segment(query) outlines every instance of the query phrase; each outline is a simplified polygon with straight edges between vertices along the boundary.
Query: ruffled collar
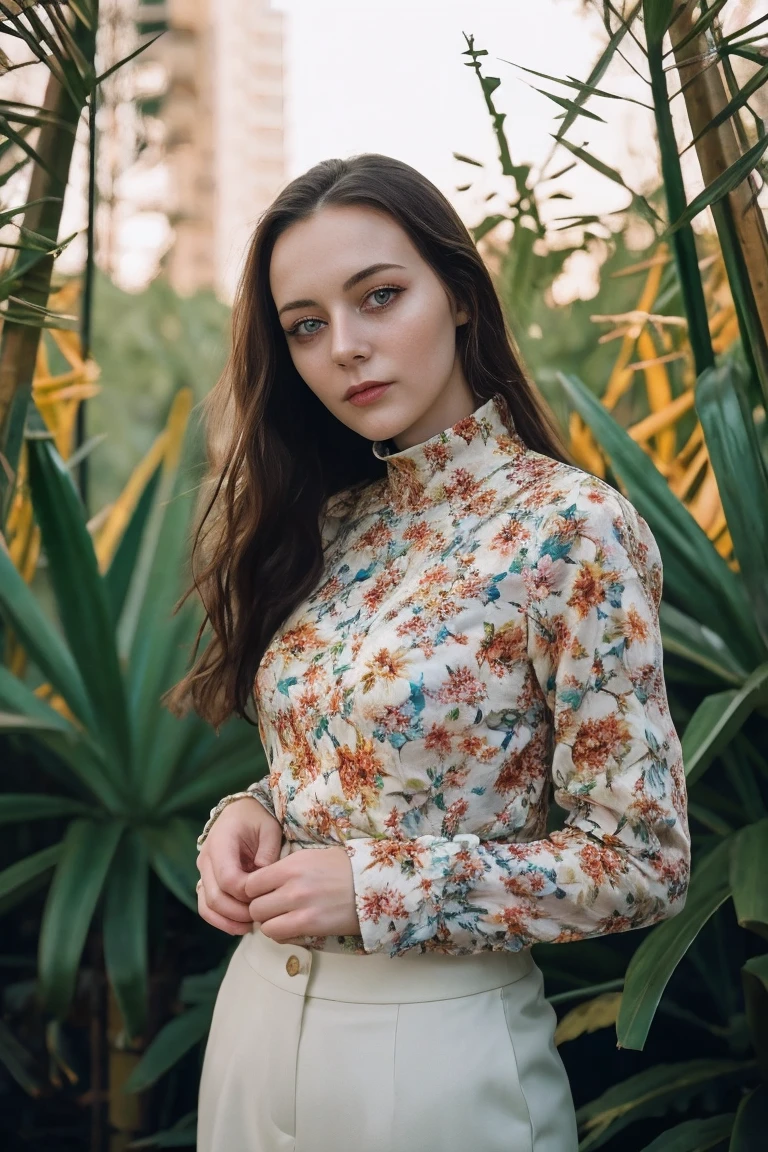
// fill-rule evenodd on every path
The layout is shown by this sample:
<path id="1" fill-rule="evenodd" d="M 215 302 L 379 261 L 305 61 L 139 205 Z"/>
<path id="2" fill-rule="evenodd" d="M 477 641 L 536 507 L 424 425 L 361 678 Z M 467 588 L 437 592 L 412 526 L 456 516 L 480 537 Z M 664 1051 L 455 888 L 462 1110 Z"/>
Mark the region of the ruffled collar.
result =
<path id="1" fill-rule="evenodd" d="M 464 511 L 482 511 L 483 493 L 487 479 L 526 448 L 516 430 L 508 404 L 503 394 L 497 393 L 474 411 L 451 426 L 420 443 L 399 451 L 387 451 L 391 441 L 373 441 L 372 452 L 378 460 L 386 461 L 388 489 L 394 506 L 400 510 L 421 510 L 446 501 L 459 506 Z"/>

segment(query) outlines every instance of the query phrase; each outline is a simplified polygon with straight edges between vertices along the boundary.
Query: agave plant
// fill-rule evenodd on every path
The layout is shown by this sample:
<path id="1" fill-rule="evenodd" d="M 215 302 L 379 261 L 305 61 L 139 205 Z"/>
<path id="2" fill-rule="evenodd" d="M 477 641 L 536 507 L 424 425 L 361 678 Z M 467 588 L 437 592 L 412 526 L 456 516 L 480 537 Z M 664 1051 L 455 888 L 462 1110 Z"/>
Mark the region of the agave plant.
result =
<path id="1" fill-rule="evenodd" d="M 148 965 L 147 923 L 151 872 L 185 905 L 196 910 L 194 844 L 202 815 L 213 799 L 267 768 L 252 725 L 239 719 L 227 722 L 218 735 L 193 713 L 179 721 L 159 705 L 160 695 L 182 674 L 198 622 L 190 605 L 172 615 L 185 575 L 191 503 L 189 468 L 156 470 L 130 518 L 109 566 L 102 575 L 80 498 L 48 432 L 28 441 L 29 481 L 58 616 L 58 625 L 50 620 L 4 549 L 0 547 L 0 613 L 52 693 L 56 708 L 6 667 L 0 667 L 0 730 L 38 745 L 55 773 L 56 792 L 0 795 L 0 821 L 6 824 L 64 818 L 67 826 L 63 838 L 0 872 L 0 896 L 6 908 L 14 892 L 23 897 L 33 880 L 51 877 L 39 938 L 39 983 L 44 1009 L 61 1020 L 68 1012 L 87 935 L 97 915 L 103 935 L 106 970 L 131 1037 L 140 1037 L 146 1028 Z"/>

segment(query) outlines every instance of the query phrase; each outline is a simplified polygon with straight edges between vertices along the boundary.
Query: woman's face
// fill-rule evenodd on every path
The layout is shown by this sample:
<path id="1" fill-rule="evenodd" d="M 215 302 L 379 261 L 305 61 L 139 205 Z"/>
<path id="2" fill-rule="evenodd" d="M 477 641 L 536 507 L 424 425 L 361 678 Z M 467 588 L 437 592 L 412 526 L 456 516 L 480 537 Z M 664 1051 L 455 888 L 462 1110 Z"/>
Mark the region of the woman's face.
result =
<path id="1" fill-rule="evenodd" d="M 294 366 L 309 388 L 341 422 L 370 441 L 393 438 L 399 450 L 417 444 L 470 414 L 478 404 L 465 378 L 456 347 L 456 326 L 467 321 L 467 314 L 455 302 L 399 224 L 386 213 L 366 206 L 325 206 L 309 218 L 292 224 L 276 241 L 270 264 L 270 286 Z M 370 380 L 389 384 L 364 404 L 352 402 L 347 390 Z"/>

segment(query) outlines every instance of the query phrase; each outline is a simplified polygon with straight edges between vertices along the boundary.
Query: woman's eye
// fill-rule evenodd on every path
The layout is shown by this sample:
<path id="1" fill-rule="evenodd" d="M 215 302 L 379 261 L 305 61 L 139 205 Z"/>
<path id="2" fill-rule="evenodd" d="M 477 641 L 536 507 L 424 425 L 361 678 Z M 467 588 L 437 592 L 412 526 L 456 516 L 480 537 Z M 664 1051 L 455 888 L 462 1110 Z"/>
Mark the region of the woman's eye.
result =
<path id="1" fill-rule="evenodd" d="M 286 330 L 286 336 L 309 339 L 320 329 L 316 328 L 310 330 L 302 329 L 306 325 L 321 325 L 325 322 L 315 318 L 305 318 L 296 322 L 291 328 Z M 379 302 L 369 311 L 380 311 L 389 306 L 397 295 L 403 291 L 401 287 L 387 286 L 371 290 L 365 300 L 378 297 L 383 293 L 389 295 L 388 299 Z"/>
<path id="2" fill-rule="evenodd" d="M 372 297 L 378 296 L 379 293 L 395 293 L 399 290 L 397 289 L 386 287 L 387 288 L 382 287 L 383 288 L 374 289 L 370 295 Z M 386 300 L 382 303 L 381 301 L 378 302 L 384 306 L 390 302 L 390 300 Z"/>

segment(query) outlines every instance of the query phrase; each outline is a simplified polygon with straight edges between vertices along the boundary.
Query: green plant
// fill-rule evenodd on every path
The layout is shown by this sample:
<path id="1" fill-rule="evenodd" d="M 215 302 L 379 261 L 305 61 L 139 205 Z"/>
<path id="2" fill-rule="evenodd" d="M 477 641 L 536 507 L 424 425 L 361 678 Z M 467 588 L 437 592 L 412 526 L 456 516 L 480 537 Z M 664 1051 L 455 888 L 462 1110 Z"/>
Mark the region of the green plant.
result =
<path id="1" fill-rule="evenodd" d="M 632 1119 L 656 1114 L 677 1097 L 670 1090 L 680 1072 L 679 1088 L 684 1097 L 684 1083 L 699 1093 L 737 1077 L 755 1089 L 740 1102 L 739 1128 L 754 1136 L 752 1114 L 758 1105 L 768 1069 L 768 953 L 761 951 L 761 938 L 768 938 L 768 808 L 765 797 L 768 774 L 768 650 L 763 613 L 766 569 L 757 569 L 768 543 L 768 479 L 746 398 L 745 370 L 733 361 L 703 372 L 697 386 L 697 403 L 742 571 L 730 570 L 643 452 L 577 378 L 562 376 L 562 387 L 607 452 L 620 485 L 648 521 L 659 542 L 666 573 L 661 619 L 665 648 L 673 663 L 677 719 L 684 715 L 683 746 L 694 847 L 694 868 L 685 907 L 679 915 L 648 933 L 633 954 L 626 972 L 616 1028 L 620 1046 L 642 1049 L 669 979 L 710 919 L 731 900 L 738 924 L 755 936 L 740 943 L 745 1018 L 754 1056 L 749 1061 L 700 1061 L 665 1069 L 654 1091 L 650 1084 L 655 1068 L 617 1086 L 579 1113 L 587 1133 L 583 1149 L 597 1148 Z M 732 963 L 722 972 L 723 980 L 710 979 L 713 1018 L 702 1025 L 739 1044 L 732 1009 L 737 997 L 722 986 L 732 975 Z M 715 930 L 729 933 L 729 921 L 720 917 Z M 741 612 L 727 613 L 725 607 L 742 599 Z M 733 953 L 735 942 L 729 939 L 722 947 Z"/>
<path id="2" fill-rule="evenodd" d="M 581 1152 L 624 1141 L 628 1125 L 664 1117 L 664 1128 L 646 1151 L 663 1152 L 727 1147 L 738 1152 L 762 1146 L 768 1098 L 768 898 L 765 880 L 768 862 L 768 472 L 766 460 L 766 228 L 748 176 L 763 165 L 768 138 L 749 101 L 768 76 L 763 53 L 765 16 L 725 36 L 718 21 L 723 4 L 645 0 L 631 5 L 601 4 L 609 41 L 587 80 L 543 78 L 569 87 L 568 98 L 546 92 L 563 111 L 554 144 L 627 190 L 631 212 L 641 213 L 652 232 L 647 264 L 660 263 L 668 245 L 674 260 L 644 295 L 642 307 L 626 329 L 645 369 L 677 360 L 687 372 L 669 375 L 660 404 L 648 377 L 648 435 L 626 429 L 573 370 L 556 372 L 556 407 L 571 429 L 586 428 L 599 452 L 600 472 L 619 486 L 647 519 L 661 548 L 666 580 L 661 615 L 668 692 L 683 745 L 694 853 L 691 885 L 684 912 L 644 934 L 628 958 L 624 978 L 616 979 L 617 947 L 612 941 L 592 941 L 579 966 L 565 972 L 565 959 L 543 948 L 545 971 L 571 990 L 552 998 L 584 998 L 576 1034 L 615 1020 L 619 1047 L 643 1049 L 658 1011 L 705 1039 L 705 1045 L 677 1046 L 670 1062 L 650 1064 L 579 1108 Z M 616 54 L 627 47 L 637 51 L 657 132 L 662 182 L 648 195 L 629 188 L 619 172 L 565 137 L 572 125 L 595 115 L 585 103 L 616 98 L 605 78 Z M 515 236 L 501 274 L 525 276 L 532 234 L 545 239 L 548 233 L 531 207 L 529 168 L 514 163 L 492 95 L 501 81 L 483 74 L 471 38 L 466 55 L 478 75 L 498 139 L 502 172 L 518 183 L 510 213 L 483 221 L 479 231 L 489 233 L 502 218 L 514 219 Z M 669 57 L 674 56 L 706 188 L 688 202 L 670 110 Z M 706 242 L 723 269 L 739 338 L 714 345 L 714 295 L 705 294 L 698 245 Z M 693 478 L 685 484 L 687 507 L 675 493 L 669 463 L 683 449 Z M 723 522 L 708 536 L 694 517 L 705 497 Z M 711 207 L 717 236 L 698 240 L 690 222 Z M 740 89 L 729 64 L 738 55 L 758 66 Z M 658 339 L 666 319 L 686 335 L 676 346 Z M 609 385 L 611 406 L 633 378 Z M 620 415 L 630 424 L 645 414 L 625 405 Z M 567 217 L 588 230 L 596 217 Z M 592 982 L 582 975 L 591 964 Z"/>
<path id="3" fill-rule="evenodd" d="M 57 789 L 49 794 L 0 794 L 0 821 L 7 824 L 63 818 L 67 824 L 63 838 L 0 872 L 0 896 L 6 910 L 14 893 L 23 898 L 31 883 L 52 877 L 44 909 L 39 944 L 39 982 L 44 1008 L 61 1020 L 68 1012 L 87 935 L 97 912 L 103 934 L 106 971 L 121 1008 L 129 1037 L 141 1036 L 146 1026 L 148 963 L 147 925 L 152 873 L 183 903 L 196 910 L 194 843 L 202 815 L 212 800 L 266 767 L 254 726 L 238 719 L 227 723 L 218 736 L 192 712 L 180 721 L 159 706 L 159 697 L 182 673 L 198 623 L 190 605 L 171 616 L 184 578 L 191 506 L 190 469 L 158 469 L 133 514 L 107 571 L 101 575 L 81 504 L 69 474 L 48 436 L 29 440 L 30 483 L 60 625 L 53 625 L 5 552 L 0 547 L 0 612 L 36 668 L 60 698 L 58 710 L 5 668 L 0 667 L 0 730 L 33 742 L 44 755 Z"/>

